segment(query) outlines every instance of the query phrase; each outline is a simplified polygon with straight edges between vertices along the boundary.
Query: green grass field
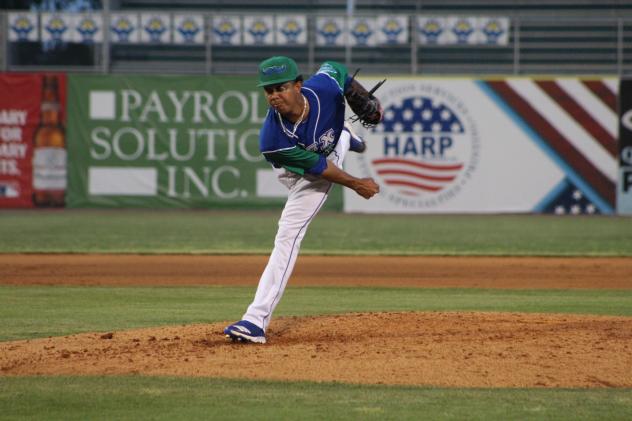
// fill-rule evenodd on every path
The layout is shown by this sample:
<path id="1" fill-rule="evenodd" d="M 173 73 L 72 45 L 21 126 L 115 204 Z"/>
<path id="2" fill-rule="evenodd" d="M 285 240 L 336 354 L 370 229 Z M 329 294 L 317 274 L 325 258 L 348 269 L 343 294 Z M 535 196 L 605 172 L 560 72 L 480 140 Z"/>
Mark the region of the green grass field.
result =
<path id="1" fill-rule="evenodd" d="M 447 216 L 443 215 L 351 215 L 325 212 L 318 216 L 310 226 L 302 248 L 303 254 L 467 255 L 616 256 L 632 256 L 632 217 L 569 217 L 518 215 Z M 0 253 L 220 253 L 270 253 L 280 212 L 149 211 L 72 211 L 0 211 Z"/>
<path id="2" fill-rule="evenodd" d="M 632 419 L 632 389 L 458 389 L 353 385 L 333 383 L 290 383 L 237 380 L 135 376 L 104 377 L 0 377 L 0 419 L 374 419 Z M 313 222 L 303 246 L 305 253 L 468 255 L 632 256 L 632 219 L 615 217 L 489 216 L 377 216 L 324 213 Z M 177 212 L 105 211 L 1 211 L 0 216 L 0 253 L 269 253 L 279 213 L 187 211 Z M 89 331 L 107 331 L 141 327 L 231 320 L 241 314 L 252 297 L 253 287 L 165 287 L 147 288 L 39 286 L 0 286 L 0 341 L 61 335 Z M 518 290 L 289 287 L 275 315 L 310 315 L 365 311 L 500 311 L 595 314 L 632 316 L 632 290 Z"/>

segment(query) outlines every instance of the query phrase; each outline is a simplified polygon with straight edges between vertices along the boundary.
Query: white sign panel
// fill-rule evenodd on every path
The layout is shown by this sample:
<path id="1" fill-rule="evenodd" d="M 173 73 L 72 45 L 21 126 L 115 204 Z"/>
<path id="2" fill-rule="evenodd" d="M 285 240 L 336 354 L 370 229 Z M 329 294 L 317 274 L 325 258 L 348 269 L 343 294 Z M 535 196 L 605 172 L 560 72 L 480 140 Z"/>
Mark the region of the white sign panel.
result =
<path id="1" fill-rule="evenodd" d="M 346 19 L 343 17 L 317 17 L 316 22 L 316 44 L 319 46 L 342 46 L 346 45 L 347 39 L 347 34 Z"/>
<path id="2" fill-rule="evenodd" d="M 474 17 L 459 17 L 451 16 L 446 19 L 446 42 L 450 44 L 477 44 L 479 40 L 478 23 L 478 19 Z"/>
<path id="3" fill-rule="evenodd" d="M 350 19 L 349 20 L 349 35 L 351 46 L 375 46 L 377 43 L 379 29 L 376 18 L 355 17 Z"/>
<path id="4" fill-rule="evenodd" d="M 67 42 L 71 40 L 71 36 L 72 14 L 67 14 L 41 13 L 42 39 L 44 41 L 54 41 Z"/>
<path id="5" fill-rule="evenodd" d="M 146 43 L 171 43 L 171 28 L 170 15 L 162 13 L 143 13 L 140 20 L 141 28 L 141 34 L 140 41 Z"/>
<path id="6" fill-rule="evenodd" d="M 271 45 L 274 41 L 274 16 L 244 16 L 244 45 Z"/>
<path id="7" fill-rule="evenodd" d="M 275 43 L 283 45 L 303 45 L 307 43 L 307 21 L 305 15 L 276 15 L 276 36 Z"/>
<path id="8" fill-rule="evenodd" d="M 114 43 L 138 43 L 140 39 L 140 35 L 141 29 L 140 30 L 138 15 L 134 13 L 112 13 L 110 20 L 110 40 Z"/>
<path id="9" fill-rule="evenodd" d="M 408 43 L 408 17 L 404 15 L 395 15 L 391 16 L 381 16 L 377 18 L 378 32 L 378 42 L 381 44 L 404 44 Z"/>
<path id="10" fill-rule="evenodd" d="M 99 43 L 103 41 L 103 19 L 101 14 L 77 14 L 72 17 L 72 28 L 71 41 L 79 43 Z"/>
<path id="11" fill-rule="evenodd" d="M 214 16 L 212 19 L 212 38 L 214 44 L 223 45 L 242 45 L 242 36 L 241 38 L 242 26 L 241 17 L 237 16 Z"/>
<path id="12" fill-rule="evenodd" d="M 175 14 L 173 17 L 173 30 L 174 42 L 177 44 L 204 44 L 204 16 L 187 14 Z"/>
<path id="13" fill-rule="evenodd" d="M 448 42 L 447 31 L 447 26 L 446 19 L 441 17 L 431 17 L 419 16 L 417 19 L 417 25 L 416 29 L 418 37 L 419 44 L 427 44 L 431 45 L 436 44 L 445 44 Z"/>
<path id="14" fill-rule="evenodd" d="M 479 33 L 478 37 L 478 41 L 483 44 L 494 45 L 507 45 L 509 38 L 509 18 L 503 17 L 479 17 L 478 22 L 477 29 Z"/>
<path id="15" fill-rule="evenodd" d="M 344 169 L 357 176 L 373 177 L 382 189 L 372 200 L 365 200 L 349 189 L 344 189 L 344 208 L 346 212 L 398 213 L 531 212 L 565 180 L 565 175 L 550 155 L 546 153 L 512 117 L 504 112 L 475 80 L 410 79 L 389 81 L 380 90 L 379 95 L 385 111 L 384 121 L 373 132 L 357 127 L 367 141 L 367 151 L 363 154 L 348 153 Z M 371 86 L 379 80 L 363 80 L 364 86 Z"/>
<path id="16" fill-rule="evenodd" d="M 29 41 L 31 42 L 39 40 L 38 29 L 38 15 L 34 13 L 8 13 L 8 38 L 10 42 L 23 41 Z"/>

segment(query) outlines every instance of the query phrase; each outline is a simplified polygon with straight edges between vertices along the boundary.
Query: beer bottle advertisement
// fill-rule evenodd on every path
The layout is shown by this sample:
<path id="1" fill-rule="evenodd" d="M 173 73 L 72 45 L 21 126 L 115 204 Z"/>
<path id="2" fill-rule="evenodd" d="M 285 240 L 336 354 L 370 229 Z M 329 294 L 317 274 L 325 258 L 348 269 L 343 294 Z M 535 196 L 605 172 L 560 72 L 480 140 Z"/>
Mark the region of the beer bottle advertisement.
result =
<path id="1" fill-rule="evenodd" d="M 44 74 L 42 78 L 42 83 L 39 124 L 33 137 L 32 180 L 33 191 L 32 195 L 33 203 L 36 207 L 63 207 L 65 203 L 65 198 L 67 179 L 67 162 L 66 141 L 64 119 L 65 87 L 65 76 L 53 74 Z"/>

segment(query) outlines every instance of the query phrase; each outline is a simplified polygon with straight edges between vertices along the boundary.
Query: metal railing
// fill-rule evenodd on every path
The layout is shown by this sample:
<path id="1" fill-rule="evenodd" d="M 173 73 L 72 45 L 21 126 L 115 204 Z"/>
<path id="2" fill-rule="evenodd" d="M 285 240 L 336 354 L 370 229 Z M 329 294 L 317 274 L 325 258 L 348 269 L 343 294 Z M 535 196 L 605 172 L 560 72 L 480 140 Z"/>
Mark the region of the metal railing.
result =
<path id="1" fill-rule="evenodd" d="M 108 73 L 251 74 L 259 61 L 273 54 L 283 54 L 293 56 L 305 71 L 314 71 L 323 60 L 338 60 L 350 67 L 362 67 L 364 73 L 418 74 L 431 75 L 442 74 L 495 75 L 550 74 L 595 74 L 624 75 L 632 73 L 632 18 L 579 18 L 515 17 L 511 19 L 508 45 L 431 45 L 418 43 L 415 15 L 409 16 L 409 38 L 407 44 L 366 47 L 323 47 L 317 45 L 315 34 L 315 15 L 307 15 L 308 44 L 299 46 L 282 45 L 266 46 L 227 46 L 214 44 L 207 34 L 202 45 L 150 44 L 120 44 L 111 42 L 108 31 L 104 31 L 104 42 L 80 47 L 87 63 L 79 64 L 64 60 L 57 47 L 45 52 L 42 43 L 8 42 L 8 11 L 0 14 L 0 71 L 62 71 Z M 45 62 L 25 62 L 29 49 L 35 54 L 54 58 Z M 209 27 L 211 13 L 203 13 L 205 28 Z M 108 27 L 109 15 L 104 11 L 104 27 Z"/>

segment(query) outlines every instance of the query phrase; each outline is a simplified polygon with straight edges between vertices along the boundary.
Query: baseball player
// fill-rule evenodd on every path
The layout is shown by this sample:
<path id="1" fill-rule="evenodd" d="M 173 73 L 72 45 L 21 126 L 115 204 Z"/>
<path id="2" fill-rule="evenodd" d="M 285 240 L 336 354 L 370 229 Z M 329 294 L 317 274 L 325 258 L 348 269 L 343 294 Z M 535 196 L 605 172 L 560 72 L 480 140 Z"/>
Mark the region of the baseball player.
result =
<path id="1" fill-rule="evenodd" d="M 342 164 L 348 150 L 360 153 L 365 151 L 364 141 L 353 133 L 344 121 L 345 109 L 345 98 L 361 122 L 367 126 L 374 126 L 382 120 L 383 112 L 379 101 L 353 78 L 348 76 L 347 70 L 343 65 L 331 61 L 323 63 L 315 75 L 304 82 L 293 59 L 282 56 L 275 56 L 261 62 L 259 66 L 259 87 L 263 87 L 267 101 L 270 107 L 260 132 L 260 150 L 267 161 L 271 163 L 279 179 L 289 190 L 288 198 L 279 221 L 279 227 L 268 263 L 260 279 L 254 299 L 240 321 L 224 328 L 225 335 L 234 341 L 266 343 L 265 333 L 274 310 L 281 298 L 296 261 L 307 227 L 323 205 L 334 182 L 349 188 L 367 200 L 379 192 L 379 187 L 372 178 L 357 178 L 342 170 Z"/>

